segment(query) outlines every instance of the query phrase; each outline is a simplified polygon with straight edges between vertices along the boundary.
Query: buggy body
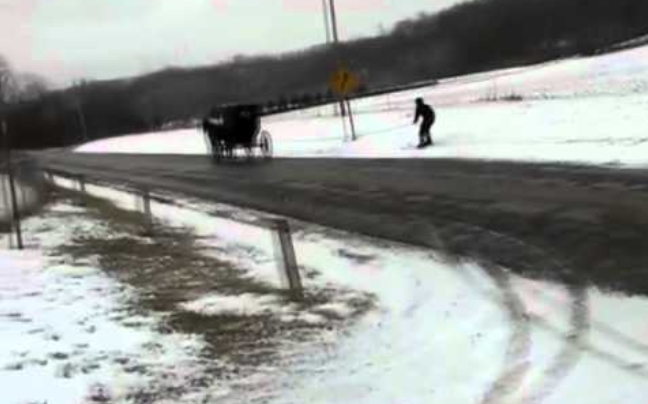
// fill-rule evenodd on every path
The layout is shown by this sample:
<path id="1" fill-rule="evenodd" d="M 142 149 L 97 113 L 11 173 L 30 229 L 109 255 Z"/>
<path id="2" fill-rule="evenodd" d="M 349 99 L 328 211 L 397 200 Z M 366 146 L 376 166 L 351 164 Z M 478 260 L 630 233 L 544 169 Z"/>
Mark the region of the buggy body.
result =
<path id="1" fill-rule="evenodd" d="M 247 157 L 254 157 L 256 152 L 262 157 L 266 159 L 270 158 L 272 154 L 272 142 L 269 132 L 261 129 L 261 107 L 254 104 L 234 104 L 214 108 L 202 122 L 202 130 L 206 134 L 212 156 L 216 161 L 225 158 L 235 158 L 238 150 L 242 150 Z"/>

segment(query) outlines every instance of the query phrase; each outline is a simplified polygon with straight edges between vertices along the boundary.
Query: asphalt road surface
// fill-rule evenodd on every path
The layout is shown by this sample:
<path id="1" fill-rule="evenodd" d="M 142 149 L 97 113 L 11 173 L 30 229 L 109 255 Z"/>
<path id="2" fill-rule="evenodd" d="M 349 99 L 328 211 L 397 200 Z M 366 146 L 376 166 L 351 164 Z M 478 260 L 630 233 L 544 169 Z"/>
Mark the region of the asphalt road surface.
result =
<path id="1" fill-rule="evenodd" d="M 527 276 L 555 279 L 578 288 L 592 284 L 605 288 L 644 294 L 648 293 L 648 171 L 561 165 L 425 159 L 278 159 L 268 162 L 240 162 L 215 165 L 207 157 L 174 155 L 74 154 L 66 152 L 38 153 L 41 166 L 118 183 L 136 184 L 278 214 L 354 232 L 433 248 L 454 259 L 465 257 L 495 266 L 504 267 Z"/>

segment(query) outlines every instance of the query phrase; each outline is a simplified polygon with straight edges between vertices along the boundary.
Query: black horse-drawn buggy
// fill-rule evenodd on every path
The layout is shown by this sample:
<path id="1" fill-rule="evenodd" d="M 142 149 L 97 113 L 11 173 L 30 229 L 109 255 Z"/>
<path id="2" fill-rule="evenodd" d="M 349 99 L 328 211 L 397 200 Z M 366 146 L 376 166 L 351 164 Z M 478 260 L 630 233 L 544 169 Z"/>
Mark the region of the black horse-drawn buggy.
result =
<path id="1" fill-rule="evenodd" d="M 257 105 L 249 105 L 237 104 L 217 107 L 213 109 L 208 116 L 202 120 L 202 129 L 207 137 L 212 156 L 215 161 L 226 159 L 233 159 L 237 157 L 237 151 L 242 151 L 244 156 L 249 159 L 257 157 L 269 160 L 272 156 L 272 140 L 268 131 L 261 128 L 260 119 L 261 108 Z"/>

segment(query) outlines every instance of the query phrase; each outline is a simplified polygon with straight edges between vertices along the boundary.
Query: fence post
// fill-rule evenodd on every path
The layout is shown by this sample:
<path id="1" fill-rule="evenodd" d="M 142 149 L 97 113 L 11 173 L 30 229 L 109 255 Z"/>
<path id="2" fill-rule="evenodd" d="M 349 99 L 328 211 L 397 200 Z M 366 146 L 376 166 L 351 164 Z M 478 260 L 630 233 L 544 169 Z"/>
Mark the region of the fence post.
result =
<path id="1" fill-rule="evenodd" d="M 303 299 L 303 289 L 300 275 L 292 239 L 291 231 L 287 220 L 279 219 L 274 221 L 275 230 L 276 230 L 282 253 L 283 265 L 286 277 L 288 281 L 291 295 L 293 299 L 299 300 Z"/>
<path id="2" fill-rule="evenodd" d="M 86 193 L 85 178 L 83 175 L 79 175 L 78 178 L 79 191 L 84 194 Z"/>
<path id="3" fill-rule="evenodd" d="M 11 203 L 12 217 L 11 219 L 12 223 L 12 227 L 15 231 L 16 235 L 17 246 L 19 250 L 23 250 L 23 242 L 22 237 L 20 212 L 16 195 L 16 190 L 13 169 L 11 159 L 11 145 L 6 123 L 4 120 L 0 123 L 3 136 L 6 155 L 7 172 L 8 178 Z"/>

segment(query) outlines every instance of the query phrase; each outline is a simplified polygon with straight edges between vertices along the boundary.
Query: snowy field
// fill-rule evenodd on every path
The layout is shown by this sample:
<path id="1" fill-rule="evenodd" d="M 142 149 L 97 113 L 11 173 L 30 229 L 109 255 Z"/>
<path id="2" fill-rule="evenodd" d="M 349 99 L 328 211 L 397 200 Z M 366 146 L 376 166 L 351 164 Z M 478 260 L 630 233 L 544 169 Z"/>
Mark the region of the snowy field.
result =
<path id="1" fill-rule="evenodd" d="M 572 162 L 631 167 L 648 167 L 648 47 L 637 48 L 588 58 L 574 58 L 527 67 L 502 70 L 442 80 L 440 84 L 427 88 L 362 99 L 354 102 L 359 141 L 349 142 L 348 128 L 344 128 L 340 119 L 332 116 L 332 106 L 322 107 L 270 117 L 263 121 L 263 126 L 272 133 L 276 155 L 286 157 L 400 157 L 455 158 Z M 207 149 L 203 134 L 195 129 L 129 136 L 98 141 L 77 148 L 79 152 L 105 152 L 205 154 Z M 413 99 L 420 95 L 437 108 L 437 122 L 432 130 L 436 146 L 421 151 L 414 148 L 417 141 L 417 127 L 412 125 Z"/>
<path id="2" fill-rule="evenodd" d="M 325 328 L 304 342 L 287 338 L 276 360 L 239 373 L 222 374 L 208 383 L 194 383 L 208 366 L 201 354 L 206 342 L 204 336 L 159 331 L 167 318 L 154 312 L 128 313 L 127 304 L 139 292 L 100 271 L 101 257 L 78 262 L 60 254 L 58 247 L 71 243 L 80 233 L 109 239 L 125 236 L 108 230 L 103 223 L 80 218 L 85 208 L 60 201 L 25 223 L 28 252 L 0 252 L 0 389 L 3 403 L 139 403 L 138 391 L 168 391 L 174 398 L 148 400 L 156 403 L 253 402 L 286 403 L 547 403 L 586 402 L 594 404 L 640 402 L 648 388 L 648 322 L 648 300 L 596 290 L 572 290 L 558 284 L 523 279 L 499 268 L 483 268 L 471 262 L 457 262 L 430 251 L 326 229 L 306 223 L 295 223 L 294 241 L 308 294 L 321 289 L 337 291 L 328 302 L 303 308 L 269 293 L 224 294 L 217 289 L 181 302 L 176 309 L 208 316 L 228 315 L 251 316 L 270 312 L 278 322 L 320 324 L 331 314 L 345 321 L 343 328 Z M 177 204 L 153 203 L 152 210 L 160 225 L 188 228 L 199 237 L 202 253 L 219 257 L 243 269 L 248 279 L 274 287 L 281 285 L 268 231 L 234 222 L 231 218 L 251 219 L 267 216 L 226 206 L 173 197 Z M 138 198 L 123 192 L 89 185 L 88 193 L 109 199 L 124 210 L 140 209 Z M 359 317 L 354 317 L 352 300 L 372 296 L 373 306 Z M 74 187 L 74 183 L 58 180 L 60 186 Z M 211 361 L 227 362 L 227 358 L 219 357 Z"/>

